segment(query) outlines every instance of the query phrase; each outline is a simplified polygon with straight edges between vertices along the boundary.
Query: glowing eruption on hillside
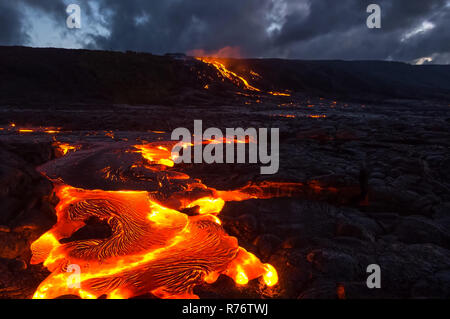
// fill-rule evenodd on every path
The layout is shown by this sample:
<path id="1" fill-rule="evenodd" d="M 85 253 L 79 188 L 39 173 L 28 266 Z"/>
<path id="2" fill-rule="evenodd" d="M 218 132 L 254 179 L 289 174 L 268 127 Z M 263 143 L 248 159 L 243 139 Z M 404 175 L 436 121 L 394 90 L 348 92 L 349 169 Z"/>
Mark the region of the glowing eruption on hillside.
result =
<path id="1" fill-rule="evenodd" d="M 234 72 L 230 70 L 222 63 L 217 59 L 213 58 L 209 58 L 198 57 L 197 59 L 212 66 L 216 68 L 217 70 L 223 77 L 228 79 L 234 83 L 238 86 L 244 85 L 243 86 L 244 88 L 251 91 L 255 91 L 260 92 L 261 90 L 249 84 L 247 80 Z"/>
<path id="2" fill-rule="evenodd" d="M 178 173 L 185 186 L 163 198 L 154 196 L 154 192 L 128 190 L 116 191 L 90 190 L 69 186 L 55 180 L 55 192 L 60 201 L 56 207 L 57 221 L 56 225 L 32 244 L 32 264 L 43 263 L 51 272 L 50 276 L 41 283 L 34 294 L 34 298 L 54 298 L 64 295 L 76 295 L 82 298 L 96 298 L 103 296 L 110 298 L 128 298 L 149 293 L 161 298 L 196 298 L 192 288 L 203 283 L 213 283 L 222 275 L 230 276 L 239 286 L 259 277 L 266 286 L 274 286 L 278 281 L 278 273 L 272 265 L 262 263 L 255 255 L 238 246 L 237 238 L 227 235 L 218 216 L 226 202 L 269 198 L 294 196 L 299 187 L 300 183 L 282 183 L 270 182 L 252 183 L 235 190 L 220 191 L 206 186 L 197 179 L 192 179 L 184 173 Z M 169 150 L 166 146 L 149 143 L 129 148 L 131 152 L 139 153 L 151 164 L 143 166 L 162 174 L 175 173 Z M 70 238 L 92 218 L 106 222 L 112 231 L 108 238 L 75 240 Z M 73 265 L 80 268 L 80 275 L 72 273 Z M 189 216 L 183 211 L 190 210 Z M 136 162 L 133 166 L 143 165 Z M 75 278 L 75 285 L 70 284 Z"/>
<path id="3" fill-rule="evenodd" d="M 241 56 L 240 49 L 236 47 L 225 47 L 216 52 L 212 53 L 207 53 L 203 50 L 194 50 L 187 53 L 197 57 L 196 59 L 214 67 L 222 77 L 227 79 L 234 83 L 237 87 L 242 87 L 247 90 L 255 92 L 262 92 L 262 90 L 250 84 L 248 80 L 242 76 L 231 70 L 229 68 L 226 64 L 226 59 L 232 57 L 236 57 L 236 58 Z M 281 92 L 269 91 L 265 93 L 275 96 L 291 97 L 291 94 L 287 92 Z M 250 75 L 255 78 L 261 79 L 261 75 L 260 75 L 252 70 L 249 70 Z M 205 89 L 209 89 L 209 85 L 205 85 Z"/>

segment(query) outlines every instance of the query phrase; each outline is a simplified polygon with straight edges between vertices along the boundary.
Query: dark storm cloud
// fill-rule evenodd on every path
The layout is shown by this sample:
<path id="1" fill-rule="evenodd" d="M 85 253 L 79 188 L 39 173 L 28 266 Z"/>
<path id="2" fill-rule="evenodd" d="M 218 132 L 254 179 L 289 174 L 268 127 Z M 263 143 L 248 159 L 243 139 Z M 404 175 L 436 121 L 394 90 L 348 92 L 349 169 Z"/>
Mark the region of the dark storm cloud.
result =
<path id="1" fill-rule="evenodd" d="M 21 13 L 18 7 L 12 2 L 0 1 L 0 44 L 5 45 L 10 45 L 19 44 L 26 41 L 27 39 L 26 33 L 23 32 Z"/>
<path id="2" fill-rule="evenodd" d="M 413 1 L 409 0 L 384 1 L 372 1 L 342 0 L 331 6 L 329 1 L 317 1 L 311 1 L 310 13 L 307 17 L 302 19 L 294 14 L 289 15 L 285 24 L 275 42 L 274 51 L 283 50 L 288 57 L 318 58 L 325 59 L 335 58 L 348 59 L 398 59 L 407 61 L 437 52 L 449 52 L 448 43 L 443 47 L 442 42 L 450 36 L 449 14 L 449 8 L 444 0 Z M 365 24 L 367 17 L 366 8 L 371 3 L 376 3 L 380 5 L 382 10 L 382 28 L 378 30 L 367 28 Z M 413 36 L 405 41 L 401 41 L 404 35 L 421 26 L 424 20 L 435 24 L 435 29 Z M 439 46 L 444 51 L 439 51 Z"/>
<path id="3" fill-rule="evenodd" d="M 134 1 L 126 4 L 122 1 L 107 1 L 101 2 L 101 11 L 111 10 L 113 13 L 110 19 L 110 26 L 111 36 L 107 38 L 99 36 L 96 40 L 95 44 L 103 48 L 125 49 L 161 53 L 171 51 L 179 51 L 183 52 L 195 49 L 216 50 L 226 46 L 241 46 L 246 52 L 255 53 L 264 46 L 264 26 L 261 22 L 261 18 L 264 13 L 263 9 L 268 1 L 262 0 L 231 1 L 215 0 L 201 0 L 189 1 L 168 0 L 164 1 Z"/>
<path id="4" fill-rule="evenodd" d="M 80 4 L 84 14 L 83 37 L 60 27 L 60 33 L 87 48 L 145 51 L 159 54 L 167 52 L 186 52 L 197 49 L 213 52 L 225 47 L 239 47 L 244 56 L 295 58 L 306 59 L 386 59 L 411 61 L 424 57 L 432 57 L 435 62 L 450 63 L 450 0 L 346 0 L 335 1 L 327 0 L 137 0 L 74 0 L 70 2 Z M 1 19 L 0 44 L 26 43 L 27 35 L 17 6 L 4 4 L 5 0 L 0 0 L 1 15 L 7 19 Z M 38 12 L 44 12 L 53 19 L 62 23 L 66 20 L 65 6 L 70 1 L 54 0 L 18 0 L 18 4 L 26 5 Z M 366 7 L 371 3 L 378 3 L 382 9 L 382 28 L 378 30 L 366 28 Z M 99 23 L 107 32 L 98 32 Z"/>

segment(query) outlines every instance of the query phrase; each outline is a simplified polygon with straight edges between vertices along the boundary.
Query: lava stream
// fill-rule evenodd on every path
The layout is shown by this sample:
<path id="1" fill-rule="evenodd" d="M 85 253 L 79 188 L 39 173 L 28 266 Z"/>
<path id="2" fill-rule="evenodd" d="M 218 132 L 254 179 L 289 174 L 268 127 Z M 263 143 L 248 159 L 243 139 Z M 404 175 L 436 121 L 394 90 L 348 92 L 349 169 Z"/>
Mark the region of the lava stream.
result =
<path id="1" fill-rule="evenodd" d="M 32 244 L 32 264 L 43 263 L 52 273 L 38 287 L 33 297 L 41 299 L 54 298 L 64 295 L 76 295 L 82 298 L 96 298 L 103 296 L 110 298 L 128 298 L 149 293 L 161 298 L 196 298 L 192 290 L 196 285 L 214 282 L 221 274 L 229 276 L 239 285 L 244 285 L 250 280 L 261 277 L 266 286 L 276 285 L 279 278 L 274 267 L 269 264 L 264 264 L 254 255 L 239 246 L 236 238 L 225 233 L 218 216 L 227 201 L 239 201 L 258 198 L 286 197 L 294 194 L 299 187 L 299 183 L 284 183 L 264 182 L 257 184 L 249 184 L 236 190 L 222 191 L 209 188 L 198 180 L 182 179 L 189 183 L 183 192 L 174 193 L 163 201 L 155 198 L 151 192 L 129 190 L 117 191 L 91 190 L 69 186 L 55 180 L 55 192 L 60 201 L 56 207 L 57 221 L 56 225 Z M 143 146 L 131 148 L 131 152 L 138 152 L 151 163 L 151 170 L 160 168 L 162 173 L 166 173 L 166 167 L 173 169 L 168 150 L 165 146 L 150 143 Z M 70 239 L 92 218 L 106 222 L 112 231 L 110 237 L 99 239 Z M 192 211 L 189 215 L 182 212 L 187 209 Z M 79 274 L 72 273 L 73 269 L 79 269 Z"/>

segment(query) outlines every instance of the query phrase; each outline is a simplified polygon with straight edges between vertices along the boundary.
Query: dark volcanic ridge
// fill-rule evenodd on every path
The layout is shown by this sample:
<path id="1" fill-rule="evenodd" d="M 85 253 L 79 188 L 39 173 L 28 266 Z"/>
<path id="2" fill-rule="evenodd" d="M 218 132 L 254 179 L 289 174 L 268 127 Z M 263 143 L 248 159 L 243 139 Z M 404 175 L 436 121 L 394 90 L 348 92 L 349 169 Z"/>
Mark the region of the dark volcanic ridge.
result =
<path id="1" fill-rule="evenodd" d="M 244 90 L 228 79 L 220 75 L 215 68 L 192 58 L 173 58 L 173 56 L 159 56 L 146 53 L 75 50 L 44 48 L 10 47 L 0 47 L 0 104 L 17 104 L 77 103 L 152 104 L 175 105 L 195 104 L 200 105 L 223 105 L 227 103 L 236 103 L 242 100 L 241 96 L 233 93 Z M 396 62 L 374 61 L 311 61 L 268 59 L 222 59 L 221 61 L 232 71 L 249 80 L 251 85 L 260 89 L 264 92 L 275 91 L 290 91 L 293 95 L 298 94 L 338 99 L 373 101 L 383 99 L 431 99 L 448 100 L 450 96 L 450 66 L 429 65 L 417 66 Z"/>

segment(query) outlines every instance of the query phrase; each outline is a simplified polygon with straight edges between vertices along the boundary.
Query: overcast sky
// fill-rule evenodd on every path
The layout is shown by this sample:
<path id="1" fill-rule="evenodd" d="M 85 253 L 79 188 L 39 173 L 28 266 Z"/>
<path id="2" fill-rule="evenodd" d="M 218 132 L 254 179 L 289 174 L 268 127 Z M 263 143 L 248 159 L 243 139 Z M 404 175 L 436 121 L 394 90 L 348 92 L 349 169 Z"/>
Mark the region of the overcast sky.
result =
<path id="1" fill-rule="evenodd" d="M 226 46 L 225 55 L 248 57 L 270 57 L 300 59 L 368 59 L 395 60 L 416 63 L 431 63 L 450 64 L 450 0 L 267 0 L 42 0 L 0 0 L 0 45 L 24 45 L 28 46 L 140 51 L 161 54 L 169 52 L 188 52 L 213 54 Z M 68 29 L 66 25 L 66 6 L 71 3 L 81 6 L 82 29 Z M 381 6 L 381 29 L 369 29 L 366 25 L 367 16 L 366 7 L 373 2 Z"/>

